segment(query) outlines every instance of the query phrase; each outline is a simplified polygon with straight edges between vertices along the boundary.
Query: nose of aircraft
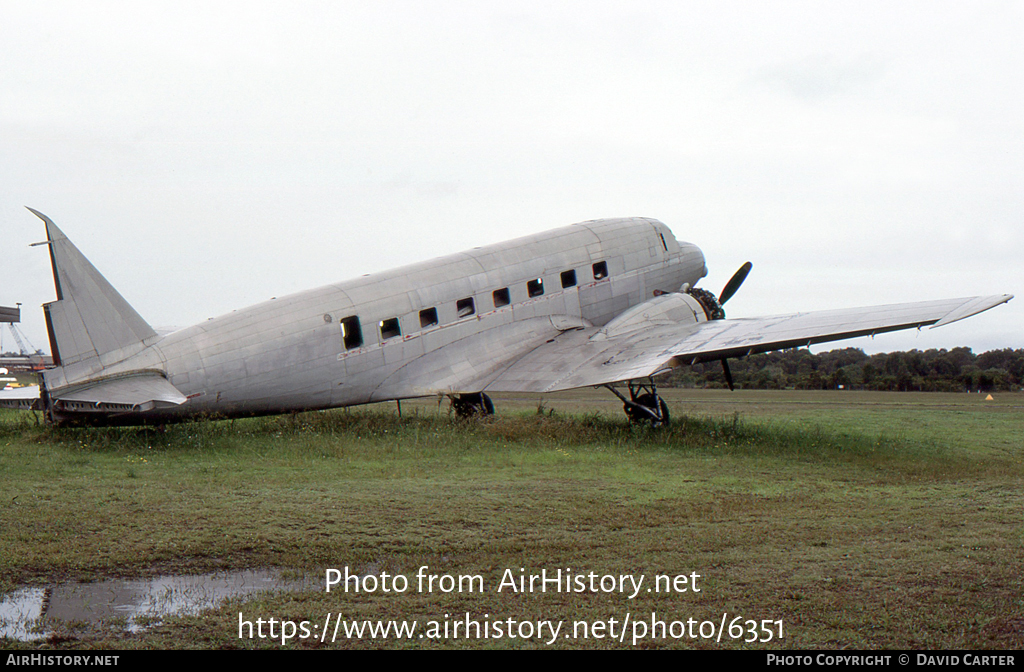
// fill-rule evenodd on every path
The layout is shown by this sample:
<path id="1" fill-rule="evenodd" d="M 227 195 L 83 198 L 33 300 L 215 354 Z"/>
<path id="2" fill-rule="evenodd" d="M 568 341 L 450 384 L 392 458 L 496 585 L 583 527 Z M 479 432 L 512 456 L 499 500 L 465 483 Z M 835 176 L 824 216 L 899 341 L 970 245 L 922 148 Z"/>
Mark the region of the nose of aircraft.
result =
<path id="1" fill-rule="evenodd" d="M 686 268 L 688 281 L 691 285 L 695 284 L 698 280 L 707 276 L 708 272 L 704 255 L 700 248 L 693 244 L 681 241 L 677 241 L 680 249 L 679 255 L 680 259 Z"/>

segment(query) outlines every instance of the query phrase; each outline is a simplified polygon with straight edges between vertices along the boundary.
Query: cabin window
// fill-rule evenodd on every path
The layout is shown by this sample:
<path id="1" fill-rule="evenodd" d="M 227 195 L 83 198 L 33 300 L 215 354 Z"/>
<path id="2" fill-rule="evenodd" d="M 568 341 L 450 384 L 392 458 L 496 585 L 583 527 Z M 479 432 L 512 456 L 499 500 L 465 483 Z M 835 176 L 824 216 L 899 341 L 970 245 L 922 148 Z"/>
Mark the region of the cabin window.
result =
<path id="1" fill-rule="evenodd" d="M 527 283 L 528 295 L 530 298 L 544 295 L 543 281 L 540 277 L 536 279 L 531 280 Z"/>
<path id="2" fill-rule="evenodd" d="M 438 317 L 436 307 L 432 307 L 420 311 L 419 314 L 420 324 L 421 328 L 426 328 L 438 325 Z"/>
<path id="3" fill-rule="evenodd" d="M 605 261 L 601 261 L 593 264 L 593 275 L 595 280 L 600 280 L 606 278 L 608 275 L 607 265 Z"/>
<path id="4" fill-rule="evenodd" d="M 572 287 L 577 285 L 575 270 L 568 270 L 561 273 L 561 284 L 563 288 L 567 288 Z"/>
<path id="5" fill-rule="evenodd" d="M 346 349 L 352 349 L 360 347 L 363 343 L 363 339 L 358 317 L 356 316 L 350 316 L 340 320 L 341 331 L 344 344 Z"/>
<path id="6" fill-rule="evenodd" d="M 493 302 L 496 309 L 510 304 L 510 296 L 509 289 L 506 287 L 493 291 Z"/>
<path id="7" fill-rule="evenodd" d="M 475 305 L 472 297 L 468 297 L 457 301 L 456 305 L 458 318 L 464 318 L 475 314 Z"/>
<path id="8" fill-rule="evenodd" d="M 379 325 L 382 340 L 385 340 L 396 337 L 401 335 L 401 332 L 398 318 L 394 317 L 381 321 Z"/>

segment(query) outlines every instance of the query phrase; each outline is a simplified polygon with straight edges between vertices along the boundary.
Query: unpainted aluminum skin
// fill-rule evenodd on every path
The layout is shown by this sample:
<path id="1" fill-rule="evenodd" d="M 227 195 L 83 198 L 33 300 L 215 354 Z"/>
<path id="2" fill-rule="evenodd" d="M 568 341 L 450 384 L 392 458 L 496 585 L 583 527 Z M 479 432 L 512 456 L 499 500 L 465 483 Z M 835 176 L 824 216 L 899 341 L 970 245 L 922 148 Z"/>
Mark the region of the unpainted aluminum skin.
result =
<path id="1" fill-rule="evenodd" d="M 707 310 L 688 290 L 707 274 L 703 253 L 696 245 L 678 241 L 663 223 L 646 217 L 593 220 L 271 300 L 162 336 L 157 334 L 103 277 L 49 218 L 33 210 L 45 223 L 58 300 L 43 306 L 56 367 L 45 371 L 35 399 L 0 397 L 0 406 L 41 409 L 56 424 L 158 424 L 200 416 L 229 417 L 303 411 L 417 397 L 507 391 L 551 391 L 645 379 L 671 367 L 962 319 L 1012 299 L 1008 294 L 757 318 L 709 319 Z"/>

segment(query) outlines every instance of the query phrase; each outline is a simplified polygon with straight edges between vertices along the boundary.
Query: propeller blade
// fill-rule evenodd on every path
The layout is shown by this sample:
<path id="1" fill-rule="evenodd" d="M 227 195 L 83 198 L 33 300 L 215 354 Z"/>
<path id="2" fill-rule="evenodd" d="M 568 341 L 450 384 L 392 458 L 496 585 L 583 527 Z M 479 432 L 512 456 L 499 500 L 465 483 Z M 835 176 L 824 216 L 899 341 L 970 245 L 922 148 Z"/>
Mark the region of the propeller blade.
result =
<path id="1" fill-rule="evenodd" d="M 752 268 L 752 263 L 748 261 L 743 264 L 736 272 L 728 282 L 722 291 L 719 297 L 719 303 L 724 304 L 735 294 L 746 278 Z"/>
<path id="2" fill-rule="evenodd" d="M 730 391 L 734 391 L 734 384 L 731 372 L 726 358 L 721 359 L 723 367 L 724 375 L 727 383 L 729 387 Z"/>

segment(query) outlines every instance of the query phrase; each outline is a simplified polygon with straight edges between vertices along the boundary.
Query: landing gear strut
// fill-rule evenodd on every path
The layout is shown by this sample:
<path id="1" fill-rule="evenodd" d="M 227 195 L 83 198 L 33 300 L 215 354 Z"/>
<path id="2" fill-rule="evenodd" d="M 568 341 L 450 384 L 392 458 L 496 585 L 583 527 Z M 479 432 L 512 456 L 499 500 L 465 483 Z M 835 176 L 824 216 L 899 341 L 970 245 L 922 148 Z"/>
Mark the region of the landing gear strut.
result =
<path id="1" fill-rule="evenodd" d="M 455 395 L 451 397 L 451 405 L 455 412 L 457 418 L 467 418 L 481 415 L 485 416 L 494 414 L 494 407 L 489 397 L 483 393 L 472 393 Z"/>
<path id="2" fill-rule="evenodd" d="M 625 413 L 633 424 L 648 423 L 653 427 L 667 426 L 670 421 L 669 412 L 667 404 L 657 393 L 656 385 L 652 378 L 647 384 L 629 381 L 628 386 L 630 399 L 626 399 L 620 392 L 610 385 L 604 386 L 623 401 Z"/>

